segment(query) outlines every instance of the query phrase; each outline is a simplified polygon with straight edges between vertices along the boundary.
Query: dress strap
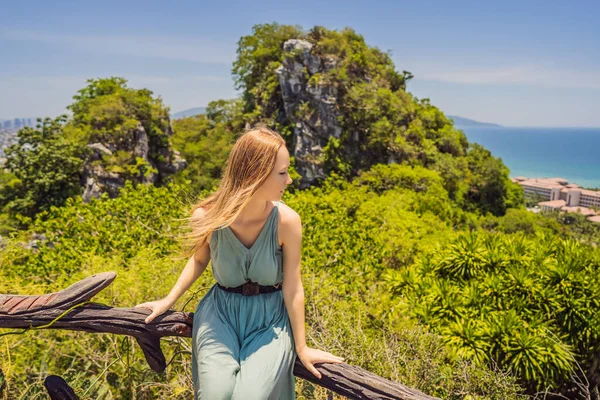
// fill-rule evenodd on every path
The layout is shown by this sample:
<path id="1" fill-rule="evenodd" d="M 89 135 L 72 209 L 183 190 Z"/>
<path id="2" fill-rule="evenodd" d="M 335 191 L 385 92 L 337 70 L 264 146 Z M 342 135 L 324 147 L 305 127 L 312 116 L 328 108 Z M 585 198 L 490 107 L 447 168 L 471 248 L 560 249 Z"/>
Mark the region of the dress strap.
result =
<path id="1" fill-rule="evenodd" d="M 279 249 L 280 247 L 278 239 L 278 223 L 279 219 L 278 215 L 275 215 L 273 219 L 273 223 L 274 227 L 271 229 L 272 235 L 272 242 L 274 246 L 274 249 Z M 275 214 L 279 214 L 280 209 L 279 205 L 284 202 L 280 200 L 276 203 L 277 211 Z"/>

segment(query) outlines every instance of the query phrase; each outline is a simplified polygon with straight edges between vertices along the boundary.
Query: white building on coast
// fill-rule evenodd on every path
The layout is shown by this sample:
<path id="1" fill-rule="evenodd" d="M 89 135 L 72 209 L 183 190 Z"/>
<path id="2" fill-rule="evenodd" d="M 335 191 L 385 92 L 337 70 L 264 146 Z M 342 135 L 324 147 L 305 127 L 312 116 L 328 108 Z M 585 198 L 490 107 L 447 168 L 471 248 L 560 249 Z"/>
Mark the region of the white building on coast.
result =
<path id="1" fill-rule="evenodd" d="M 573 184 L 569 184 L 567 180 L 562 178 L 534 178 L 530 179 L 523 177 L 515 177 L 512 181 L 519 184 L 523 187 L 525 196 L 529 198 L 533 198 L 537 195 L 540 199 L 546 200 L 537 204 L 544 210 L 554 210 L 568 212 L 577 212 L 586 216 L 590 221 L 600 223 L 600 211 L 595 211 L 594 208 L 600 209 L 600 191 L 583 189 L 579 185 Z"/>

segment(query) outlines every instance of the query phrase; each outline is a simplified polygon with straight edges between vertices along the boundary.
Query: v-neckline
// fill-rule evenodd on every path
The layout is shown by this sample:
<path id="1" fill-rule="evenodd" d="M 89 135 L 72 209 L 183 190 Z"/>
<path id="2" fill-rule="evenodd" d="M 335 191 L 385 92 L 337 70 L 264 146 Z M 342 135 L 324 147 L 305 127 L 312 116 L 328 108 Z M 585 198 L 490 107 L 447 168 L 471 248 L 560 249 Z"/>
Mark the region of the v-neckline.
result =
<path id="1" fill-rule="evenodd" d="M 248 247 L 238 239 L 238 238 L 230 227 L 228 225 L 226 228 L 230 233 L 235 240 L 237 242 L 242 246 L 241 247 L 247 251 L 251 251 L 259 241 L 261 238 L 266 228 L 270 221 L 271 217 L 274 213 L 274 209 L 277 208 L 277 205 L 274 205 L 260 231 L 258 235 L 253 244 L 249 247 Z"/>

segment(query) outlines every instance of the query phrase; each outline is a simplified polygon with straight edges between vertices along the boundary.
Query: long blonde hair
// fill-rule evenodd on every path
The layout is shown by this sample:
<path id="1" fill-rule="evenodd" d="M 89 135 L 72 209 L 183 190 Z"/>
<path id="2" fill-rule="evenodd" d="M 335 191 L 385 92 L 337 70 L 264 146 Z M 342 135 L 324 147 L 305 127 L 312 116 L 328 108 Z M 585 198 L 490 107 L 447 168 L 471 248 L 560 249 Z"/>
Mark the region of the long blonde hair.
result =
<path id="1" fill-rule="evenodd" d="M 285 141 L 280 134 L 260 124 L 248 130 L 237 139 L 227 159 L 217 190 L 208 196 L 192 206 L 188 220 L 192 232 L 183 237 L 189 241 L 184 244 L 186 257 L 190 256 L 203 246 L 211 232 L 217 229 L 221 229 L 233 223 L 241 211 L 249 202 L 251 198 L 268 177 L 272 171 L 275 165 L 277 154 L 281 146 L 285 146 Z M 196 218 L 192 215 L 197 209 L 202 207 L 205 212 L 203 218 Z"/>

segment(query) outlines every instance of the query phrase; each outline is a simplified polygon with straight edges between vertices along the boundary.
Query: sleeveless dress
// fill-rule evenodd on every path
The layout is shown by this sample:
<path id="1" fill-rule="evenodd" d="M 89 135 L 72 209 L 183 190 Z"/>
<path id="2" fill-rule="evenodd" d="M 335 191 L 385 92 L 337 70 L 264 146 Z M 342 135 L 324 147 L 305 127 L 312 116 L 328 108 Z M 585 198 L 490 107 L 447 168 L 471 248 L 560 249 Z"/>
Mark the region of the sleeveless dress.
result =
<path id="1" fill-rule="evenodd" d="M 221 290 L 215 283 L 200 301 L 194 314 L 192 336 L 192 372 L 195 400 L 243 399 L 248 400 L 271 399 L 291 400 L 296 398 L 293 368 L 297 355 L 295 351 L 291 326 L 284 302 L 282 291 L 251 296 Z M 209 245 L 211 253 L 212 273 L 217 282 L 226 287 L 236 287 L 250 280 L 263 285 L 274 285 L 283 281 L 282 248 L 277 241 L 278 201 L 271 211 L 255 243 L 249 248 L 242 244 L 229 227 L 214 231 Z"/>

